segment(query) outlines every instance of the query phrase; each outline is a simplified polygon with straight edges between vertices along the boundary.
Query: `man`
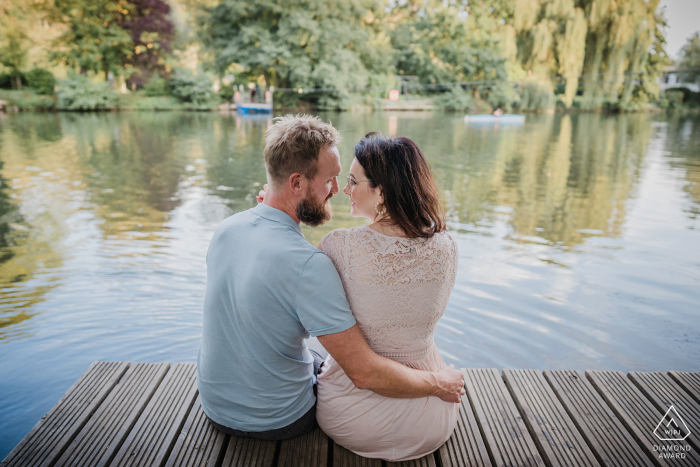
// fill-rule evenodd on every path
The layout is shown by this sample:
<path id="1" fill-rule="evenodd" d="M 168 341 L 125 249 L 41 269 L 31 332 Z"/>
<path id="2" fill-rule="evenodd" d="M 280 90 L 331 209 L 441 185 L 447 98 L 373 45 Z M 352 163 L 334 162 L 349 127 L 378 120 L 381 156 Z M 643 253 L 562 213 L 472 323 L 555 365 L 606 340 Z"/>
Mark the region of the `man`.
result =
<path id="1" fill-rule="evenodd" d="M 438 372 L 414 370 L 375 353 L 370 349 L 352 315 L 338 274 L 330 259 L 306 241 L 298 223 L 317 226 L 331 218 L 330 198 L 339 191 L 337 176 L 342 172 L 337 145 L 340 138 L 337 130 L 314 116 L 282 116 L 267 130 L 264 154 L 269 187 L 261 205 L 227 218 L 218 227 L 211 241 L 207 257 L 208 276 L 203 318 L 203 335 L 198 360 L 198 386 L 204 412 L 217 428 L 230 434 L 272 440 L 285 439 L 305 433 L 315 427 L 315 385 L 317 372 L 325 350 L 330 353 L 358 388 L 367 389 L 388 397 L 415 397 L 438 396 L 444 400 L 457 403 L 464 392 L 462 373 L 450 367 Z M 317 337 L 315 359 L 307 344 L 308 336 Z"/>

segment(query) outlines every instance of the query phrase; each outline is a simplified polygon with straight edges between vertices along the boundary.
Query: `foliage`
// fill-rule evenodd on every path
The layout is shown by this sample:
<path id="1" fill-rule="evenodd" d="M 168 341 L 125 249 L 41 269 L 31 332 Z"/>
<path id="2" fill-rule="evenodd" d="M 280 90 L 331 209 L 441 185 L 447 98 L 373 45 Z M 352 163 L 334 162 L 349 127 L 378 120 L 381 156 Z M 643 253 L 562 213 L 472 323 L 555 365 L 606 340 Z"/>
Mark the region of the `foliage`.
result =
<path id="1" fill-rule="evenodd" d="M 54 93 L 54 89 L 56 82 L 55 78 L 51 72 L 41 68 L 35 68 L 26 73 L 27 85 L 39 94 L 46 95 L 51 95 Z"/>
<path id="2" fill-rule="evenodd" d="M 677 66 L 681 69 L 693 69 L 679 74 L 679 78 L 684 82 L 700 84 L 700 33 L 696 32 L 687 42 L 682 49 L 680 55 Z"/>
<path id="3" fill-rule="evenodd" d="M 700 108 L 700 92 L 696 92 L 692 91 L 686 87 L 667 88 L 664 93 L 665 101 L 662 101 L 663 106 L 669 108 Z"/>
<path id="4" fill-rule="evenodd" d="M 18 76 L 22 86 L 26 86 L 27 84 L 26 74 L 21 72 L 17 76 L 10 72 L 6 73 L 0 74 L 0 89 L 15 89 L 16 84 L 15 80 Z"/>
<path id="5" fill-rule="evenodd" d="M 665 108 L 673 109 L 681 107 L 684 99 L 684 94 L 682 91 L 675 89 L 670 89 L 665 91 L 665 102 L 662 103 Z"/>
<path id="6" fill-rule="evenodd" d="M 185 108 L 182 103 L 173 97 L 167 96 L 146 96 L 139 91 L 123 96 L 119 105 L 120 109 L 139 110 L 150 110 L 154 111 L 161 110 L 181 110 Z"/>
<path id="7" fill-rule="evenodd" d="M 154 72 L 165 72 L 166 57 L 172 50 L 171 42 L 173 41 L 175 34 L 174 24 L 169 19 L 171 8 L 164 0 L 129 0 L 130 10 L 122 25 L 125 30 L 129 32 L 133 43 L 133 52 L 126 56 L 126 65 L 135 69 L 129 78 L 129 82 L 134 86 L 140 86 L 146 83 Z"/>
<path id="8" fill-rule="evenodd" d="M 33 110 L 50 110 L 55 108 L 55 104 L 54 100 L 47 96 L 38 94 L 28 90 L 17 91 L 1 90 L 0 93 L 0 99 L 8 102 L 10 106 L 14 106 L 20 109 Z"/>
<path id="9" fill-rule="evenodd" d="M 531 110 L 535 111 L 550 110 L 554 109 L 556 101 L 553 90 L 553 87 L 550 81 L 525 80 L 519 87 L 518 92 L 520 99 L 518 104 L 518 108 L 524 110 Z"/>
<path id="10" fill-rule="evenodd" d="M 12 79 L 12 88 L 18 90 L 22 90 L 21 79 L 21 70 L 26 62 L 27 54 L 27 49 L 24 43 L 26 42 L 26 34 L 20 30 L 14 29 L 5 32 L 2 45 L 0 45 L 0 63 L 7 68 L 9 68 Z"/>
<path id="11" fill-rule="evenodd" d="M 109 86 L 107 82 L 96 83 L 84 76 L 74 76 L 68 79 L 60 81 L 57 93 L 58 102 L 57 108 L 61 110 L 87 111 L 100 110 L 111 110 L 116 108 L 118 103 L 119 97 Z"/>
<path id="12" fill-rule="evenodd" d="M 221 88 L 219 92 L 219 96 L 223 101 L 228 102 L 232 102 L 235 94 L 235 90 L 233 86 L 233 84 L 226 84 L 221 87 Z"/>
<path id="13" fill-rule="evenodd" d="M 170 87 L 168 82 L 157 74 L 154 74 L 151 78 L 146 84 L 143 89 L 146 96 L 152 97 L 165 96 L 170 94 Z"/>
<path id="14" fill-rule="evenodd" d="M 212 100 L 213 94 L 212 87 L 212 83 L 208 76 L 202 73 L 196 75 L 188 69 L 179 69 L 174 72 L 170 82 L 171 95 L 180 101 L 194 104 L 195 105 L 202 105 Z"/>
<path id="15" fill-rule="evenodd" d="M 389 43 L 376 12 L 371 9 L 376 5 L 372 0 L 292 0 L 282 3 L 272 0 L 224 0 L 210 11 L 202 26 L 202 35 L 208 47 L 215 55 L 215 67 L 221 74 L 235 63 L 243 67 L 249 77 L 262 76 L 266 84 L 284 88 L 323 89 L 365 88 L 368 84 L 370 74 L 384 75 L 390 72 Z M 352 98 L 347 90 L 304 93 L 303 99 L 324 108 L 344 108 Z M 283 98 L 294 101 L 299 97 L 286 92 Z"/>
<path id="16" fill-rule="evenodd" d="M 470 92 L 464 90 L 460 87 L 455 87 L 448 92 L 440 94 L 433 98 L 433 104 L 436 108 L 448 110 L 470 110 L 472 103 L 472 96 Z"/>
<path id="17" fill-rule="evenodd" d="M 463 5 L 455 5 L 436 0 L 431 0 L 422 4 L 422 9 L 415 2 L 409 2 L 400 7 L 394 7 L 391 12 L 392 18 L 388 23 L 394 54 L 395 66 L 399 74 L 417 76 L 420 83 L 444 83 L 480 80 L 502 80 L 507 79 L 505 60 L 499 49 L 498 42 L 491 36 L 477 33 L 480 23 L 484 21 L 484 10 L 477 4 L 471 8 L 467 16 Z"/>
<path id="18" fill-rule="evenodd" d="M 126 59 L 132 49 L 132 40 L 128 33 L 121 26 L 131 9 L 128 0 L 65 0 L 55 1 L 45 0 L 44 7 L 48 20 L 67 25 L 65 33 L 58 38 L 58 47 L 50 53 L 53 59 L 70 67 L 79 68 L 82 74 L 88 71 L 104 73 L 105 79 L 110 71 L 117 75 L 123 72 Z"/>

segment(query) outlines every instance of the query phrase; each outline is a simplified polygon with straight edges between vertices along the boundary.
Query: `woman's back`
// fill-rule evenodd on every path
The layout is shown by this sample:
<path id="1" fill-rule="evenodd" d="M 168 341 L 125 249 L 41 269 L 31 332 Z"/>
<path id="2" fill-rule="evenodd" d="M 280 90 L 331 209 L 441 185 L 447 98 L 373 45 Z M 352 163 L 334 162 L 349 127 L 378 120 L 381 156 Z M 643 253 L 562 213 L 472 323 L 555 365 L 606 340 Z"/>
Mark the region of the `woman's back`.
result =
<path id="1" fill-rule="evenodd" d="M 446 308 L 455 279 L 457 264 L 457 251 L 454 239 L 446 232 L 439 233 L 428 239 L 414 239 L 383 235 L 367 226 L 354 229 L 339 229 L 326 236 L 319 246 L 334 263 L 342 279 L 348 301 L 359 326 L 372 349 L 377 353 L 386 357 L 419 358 L 424 357 L 433 345 L 433 335 L 438 321 Z"/>
<path id="2" fill-rule="evenodd" d="M 427 239 L 413 239 L 383 235 L 367 226 L 354 229 L 340 229 L 326 235 L 319 246 L 333 261 L 341 277 L 348 301 L 358 324 L 372 349 L 380 355 L 399 361 L 412 368 L 430 371 L 437 371 L 446 366 L 433 341 L 436 326 L 446 307 L 455 281 L 457 266 L 457 248 L 454 239 L 446 232 L 440 232 Z M 456 422 L 459 405 L 444 402 L 436 397 L 413 399 L 391 399 L 355 387 L 339 366 L 331 359 L 319 375 L 317 417 L 320 425 L 335 441 L 361 455 L 392 460 L 406 460 L 420 457 L 436 449 L 450 436 Z"/>

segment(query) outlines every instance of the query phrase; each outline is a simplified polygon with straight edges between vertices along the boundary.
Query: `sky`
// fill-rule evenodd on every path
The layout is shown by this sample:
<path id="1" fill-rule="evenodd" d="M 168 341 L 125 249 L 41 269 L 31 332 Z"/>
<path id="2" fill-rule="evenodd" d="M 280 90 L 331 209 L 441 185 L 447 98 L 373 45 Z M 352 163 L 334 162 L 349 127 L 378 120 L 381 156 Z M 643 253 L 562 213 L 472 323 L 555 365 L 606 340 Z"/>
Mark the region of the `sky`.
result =
<path id="1" fill-rule="evenodd" d="M 679 57 L 679 52 L 688 39 L 695 32 L 700 30 L 700 0 L 661 0 L 660 5 L 666 8 L 666 16 L 669 27 L 666 31 L 667 46 L 666 50 L 671 58 L 675 59 Z"/>

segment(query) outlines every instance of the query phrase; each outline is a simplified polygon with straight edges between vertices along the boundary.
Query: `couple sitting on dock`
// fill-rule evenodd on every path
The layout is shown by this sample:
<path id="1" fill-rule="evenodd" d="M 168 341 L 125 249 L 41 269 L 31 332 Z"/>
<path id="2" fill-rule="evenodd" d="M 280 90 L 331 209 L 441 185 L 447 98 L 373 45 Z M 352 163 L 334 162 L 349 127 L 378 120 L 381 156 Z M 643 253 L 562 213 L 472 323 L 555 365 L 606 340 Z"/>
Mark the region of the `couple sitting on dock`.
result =
<path id="1" fill-rule="evenodd" d="M 352 216 L 368 218 L 369 226 L 331 231 L 315 248 L 301 235 L 300 222 L 315 227 L 331 219 L 330 199 L 340 191 L 337 178 L 341 171 L 338 129 L 310 115 L 280 117 L 267 131 L 264 152 L 268 183 L 258 198 L 258 206 L 225 219 L 216 229 L 207 254 L 207 282 L 203 318 L 203 334 L 198 361 L 198 385 L 204 413 L 219 430 L 235 435 L 276 441 L 300 435 L 319 425 L 334 441 L 362 456 L 393 461 L 415 459 L 434 451 L 450 437 L 457 421 L 460 397 L 464 392 L 462 373 L 445 363 L 433 341 L 436 324 L 446 308 L 457 271 L 457 245 L 446 231 L 439 195 L 423 154 L 411 139 L 370 133 L 357 143 L 344 192 L 352 200 Z"/>

